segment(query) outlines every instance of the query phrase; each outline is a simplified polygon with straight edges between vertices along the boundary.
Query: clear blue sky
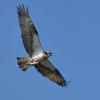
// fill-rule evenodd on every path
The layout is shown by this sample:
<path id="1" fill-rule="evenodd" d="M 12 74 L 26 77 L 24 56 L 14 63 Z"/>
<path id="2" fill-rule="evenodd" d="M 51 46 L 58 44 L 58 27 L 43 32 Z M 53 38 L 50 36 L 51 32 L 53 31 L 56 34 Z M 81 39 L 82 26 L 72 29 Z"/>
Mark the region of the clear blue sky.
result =
<path id="1" fill-rule="evenodd" d="M 0 47 L 1 45 L 0 52 L 0 100 L 100 100 L 100 1 L 98 0 L 1 0 L 0 3 Z M 40 35 L 40 39 L 44 48 L 47 50 L 51 50 L 54 54 L 50 59 L 54 64 L 60 71 L 62 73 L 66 80 L 70 80 L 71 82 L 68 88 L 63 88 L 58 86 L 40 75 L 34 68 L 30 68 L 27 72 L 22 72 L 18 67 L 16 61 L 16 57 L 20 56 L 25 57 L 27 56 L 22 43 L 19 25 L 16 10 L 16 6 L 22 3 L 28 5 L 30 14 L 33 21 Z"/>

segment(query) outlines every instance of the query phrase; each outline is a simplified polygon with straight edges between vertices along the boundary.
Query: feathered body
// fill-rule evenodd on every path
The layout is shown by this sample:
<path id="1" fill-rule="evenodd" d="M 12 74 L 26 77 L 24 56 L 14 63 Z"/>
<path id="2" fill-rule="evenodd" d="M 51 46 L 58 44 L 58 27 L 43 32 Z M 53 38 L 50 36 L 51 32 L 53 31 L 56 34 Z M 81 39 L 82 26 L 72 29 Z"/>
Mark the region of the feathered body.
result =
<path id="1" fill-rule="evenodd" d="M 22 34 L 21 34 L 23 42 L 23 44 L 27 53 L 28 53 L 29 57 L 26 58 L 22 57 L 17 57 L 17 62 L 19 66 L 19 68 L 20 68 L 24 71 L 26 71 L 29 67 L 30 66 L 34 66 L 37 70 L 39 72 L 44 76 L 47 77 L 47 78 L 61 86 L 67 86 L 68 84 L 68 80 L 67 82 L 61 74 L 48 59 L 52 54 L 52 52 L 48 52 L 44 51 L 42 47 L 39 39 L 39 35 L 33 23 L 29 14 L 27 6 L 25 9 L 24 5 L 19 5 L 17 8 L 17 10 L 21 31 Z"/>

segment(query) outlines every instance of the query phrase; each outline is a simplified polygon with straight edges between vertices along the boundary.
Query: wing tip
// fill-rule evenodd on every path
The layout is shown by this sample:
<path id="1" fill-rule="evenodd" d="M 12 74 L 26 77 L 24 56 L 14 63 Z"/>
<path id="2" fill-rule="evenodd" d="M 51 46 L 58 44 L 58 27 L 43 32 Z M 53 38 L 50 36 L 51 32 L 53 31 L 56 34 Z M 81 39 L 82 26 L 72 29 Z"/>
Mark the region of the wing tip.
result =
<path id="1" fill-rule="evenodd" d="M 71 81 L 66 81 L 59 71 L 56 69 L 56 74 L 57 72 L 60 76 L 60 80 L 61 79 L 58 83 L 56 82 L 59 86 L 63 87 L 67 87 Z"/>
<path id="2" fill-rule="evenodd" d="M 63 82 L 57 83 L 59 86 L 64 87 L 68 87 L 68 86 L 71 81 L 68 81 L 64 80 Z"/>
<path id="3" fill-rule="evenodd" d="M 17 12 L 18 16 L 28 16 L 29 18 L 28 6 L 24 7 L 26 6 L 22 3 L 23 4 L 19 4 L 17 7 Z"/>

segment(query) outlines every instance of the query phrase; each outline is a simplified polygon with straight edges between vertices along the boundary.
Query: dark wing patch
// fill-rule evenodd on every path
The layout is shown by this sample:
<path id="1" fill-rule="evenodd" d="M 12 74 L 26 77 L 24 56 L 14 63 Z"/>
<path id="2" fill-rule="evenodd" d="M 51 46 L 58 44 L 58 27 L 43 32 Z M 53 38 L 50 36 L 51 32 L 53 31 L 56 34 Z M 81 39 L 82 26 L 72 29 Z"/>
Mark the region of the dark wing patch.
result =
<path id="1" fill-rule="evenodd" d="M 29 56 L 33 56 L 32 55 L 35 50 L 35 49 L 40 48 L 41 44 L 40 46 L 39 36 L 38 38 L 38 33 L 33 23 L 32 22 L 32 21 L 29 15 L 28 8 L 25 8 L 23 4 L 22 7 L 20 4 L 17 8 L 17 11 L 20 25 L 22 33 L 22 38 L 24 46 L 26 50 L 29 55 Z"/>
<path id="2" fill-rule="evenodd" d="M 53 70 L 50 69 L 43 65 L 39 63 L 40 64 L 35 65 L 35 67 L 37 70 L 39 72 L 44 76 L 51 80 L 52 81 L 60 86 L 63 86 L 61 87 L 65 86 L 65 88 L 68 84 L 68 83 L 63 77 L 57 69 Z"/>

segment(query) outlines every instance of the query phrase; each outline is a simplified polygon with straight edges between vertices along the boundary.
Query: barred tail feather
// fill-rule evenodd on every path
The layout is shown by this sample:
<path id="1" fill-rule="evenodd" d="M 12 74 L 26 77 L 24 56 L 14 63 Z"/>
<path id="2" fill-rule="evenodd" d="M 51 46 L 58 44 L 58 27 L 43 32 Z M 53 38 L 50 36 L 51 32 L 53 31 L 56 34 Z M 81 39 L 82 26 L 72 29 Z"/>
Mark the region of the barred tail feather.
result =
<path id="1" fill-rule="evenodd" d="M 20 68 L 24 71 L 26 71 L 28 69 L 29 65 L 27 64 L 28 60 L 28 58 L 21 57 L 17 57 L 17 64 L 19 65 L 19 69 Z"/>

